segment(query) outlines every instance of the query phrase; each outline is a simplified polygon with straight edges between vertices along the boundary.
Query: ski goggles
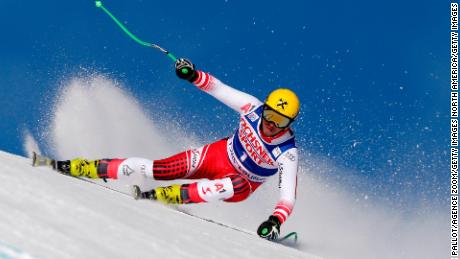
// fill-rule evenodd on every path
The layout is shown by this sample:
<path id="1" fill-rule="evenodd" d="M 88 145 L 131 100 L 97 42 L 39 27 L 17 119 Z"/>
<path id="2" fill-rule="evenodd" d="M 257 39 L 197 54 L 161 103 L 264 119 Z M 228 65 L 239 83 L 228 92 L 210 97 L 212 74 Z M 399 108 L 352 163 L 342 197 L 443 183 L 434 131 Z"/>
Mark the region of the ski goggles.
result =
<path id="1" fill-rule="evenodd" d="M 274 124 L 277 128 L 286 128 L 291 124 L 293 120 L 285 116 L 270 108 L 269 106 L 265 105 L 262 114 L 263 119 Z"/>

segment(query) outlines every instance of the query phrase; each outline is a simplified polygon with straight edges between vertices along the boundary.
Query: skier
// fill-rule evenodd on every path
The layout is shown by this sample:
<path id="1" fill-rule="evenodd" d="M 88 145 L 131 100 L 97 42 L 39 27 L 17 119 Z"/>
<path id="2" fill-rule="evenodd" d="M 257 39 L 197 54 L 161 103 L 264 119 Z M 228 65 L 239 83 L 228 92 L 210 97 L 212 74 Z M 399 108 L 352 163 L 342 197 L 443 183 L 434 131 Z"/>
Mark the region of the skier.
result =
<path id="1" fill-rule="evenodd" d="M 55 161 L 54 168 L 62 173 L 78 177 L 122 179 L 136 175 L 153 180 L 202 179 L 189 184 L 175 184 L 165 187 L 159 187 L 142 193 L 143 198 L 152 198 L 168 204 L 183 204 L 218 201 L 237 202 L 244 200 L 272 175 L 279 174 L 279 183 L 280 197 L 272 215 L 260 225 L 257 231 L 258 235 L 269 240 L 275 240 L 280 232 L 280 227 L 292 212 L 295 201 L 298 164 L 298 154 L 293 133 L 290 126 L 298 114 L 300 105 L 297 95 L 290 90 L 281 88 L 271 92 L 263 103 L 253 96 L 237 90 L 223 83 L 208 73 L 196 70 L 194 65 L 188 59 L 178 59 L 175 64 L 176 74 L 182 79 L 188 80 L 200 89 L 216 98 L 240 114 L 239 129 L 231 136 L 196 149 L 189 150 L 161 160 L 152 160 L 141 158 L 87 160 L 81 158 L 63 161 Z"/>

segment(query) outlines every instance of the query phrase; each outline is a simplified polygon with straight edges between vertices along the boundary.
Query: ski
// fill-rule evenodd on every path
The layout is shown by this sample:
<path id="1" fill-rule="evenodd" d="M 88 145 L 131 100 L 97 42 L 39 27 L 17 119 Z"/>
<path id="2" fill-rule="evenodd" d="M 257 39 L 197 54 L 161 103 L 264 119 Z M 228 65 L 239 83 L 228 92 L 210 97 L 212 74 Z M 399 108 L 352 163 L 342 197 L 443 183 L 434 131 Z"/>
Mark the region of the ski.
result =
<path id="1" fill-rule="evenodd" d="M 148 191 L 143 193 L 138 185 L 132 185 L 131 188 L 131 194 L 134 199 L 137 200 L 145 199 L 150 200 L 156 200 L 155 190 Z M 185 214 L 192 217 L 224 227 L 228 228 L 247 234 L 254 236 L 254 233 L 232 226 L 219 222 L 209 219 L 198 216 L 182 211 L 178 210 L 178 212 Z M 297 232 L 291 232 L 287 234 L 272 241 L 273 242 L 283 244 L 283 245 L 294 246 L 296 245 L 298 238 Z"/>

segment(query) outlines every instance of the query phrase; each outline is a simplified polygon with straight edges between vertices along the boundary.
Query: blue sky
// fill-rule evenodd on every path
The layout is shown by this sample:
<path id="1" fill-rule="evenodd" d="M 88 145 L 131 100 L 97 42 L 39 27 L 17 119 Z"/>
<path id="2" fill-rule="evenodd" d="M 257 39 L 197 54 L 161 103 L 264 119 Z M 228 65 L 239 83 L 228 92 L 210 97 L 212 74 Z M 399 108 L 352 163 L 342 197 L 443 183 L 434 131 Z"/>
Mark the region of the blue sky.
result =
<path id="1" fill-rule="evenodd" d="M 298 142 L 306 157 L 310 152 L 331 159 L 344 168 L 351 169 L 355 175 L 375 184 L 375 190 L 397 195 L 401 192 L 416 193 L 428 198 L 444 199 L 448 191 L 449 77 L 449 3 L 430 1 L 389 1 L 376 3 L 372 1 L 293 1 L 281 3 L 277 1 L 174 1 L 107 1 L 103 4 L 134 33 L 143 40 L 159 44 L 179 57 L 188 57 L 201 69 L 208 71 L 228 84 L 263 99 L 270 90 L 283 86 L 297 91 L 302 102 L 302 113 L 295 126 Z M 49 102 L 62 81 L 85 71 L 95 71 L 119 80 L 156 116 L 156 110 L 169 110 L 172 118 L 184 123 L 186 129 L 210 141 L 230 134 L 229 128 L 236 128 L 236 118 L 230 109 L 176 78 L 171 61 L 161 53 L 141 46 L 132 41 L 91 1 L 35 1 L 8 0 L 0 2 L 0 22 L 2 29 L 0 44 L 1 129 L 0 149 L 22 155 L 22 132 L 25 127 L 37 134 L 40 121 L 49 109 Z M 340 175 L 327 176 L 340 181 Z M 196 119 L 194 123 L 186 123 L 192 117 Z"/>

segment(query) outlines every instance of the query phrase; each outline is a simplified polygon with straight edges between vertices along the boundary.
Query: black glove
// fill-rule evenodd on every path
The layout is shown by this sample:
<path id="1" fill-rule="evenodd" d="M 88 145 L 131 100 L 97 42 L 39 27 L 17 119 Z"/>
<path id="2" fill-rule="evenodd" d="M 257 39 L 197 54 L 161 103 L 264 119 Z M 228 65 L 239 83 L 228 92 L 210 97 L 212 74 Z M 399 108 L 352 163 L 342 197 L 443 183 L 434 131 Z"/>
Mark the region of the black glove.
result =
<path id="1" fill-rule="evenodd" d="M 272 215 L 273 216 L 270 216 L 268 220 L 262 223 L 259 227 L 257 231 L 257 233 L 260 237 L 265 238 L 269 240 L 275 240 L 278 238 L 280 231 L 280 227 L 281 223 L 277 217 Z"/>
<path id="2" fill-rule="evenodd" d="M 194 64 L 190 61 L 184 58 L 181 58 L 176 60 L 175 66 L 176 74 L 179 78 L 187 80 L 190 82 L 194 82 L 197 78 L 198 77 L 198 73 L 196 72 Z"/>

